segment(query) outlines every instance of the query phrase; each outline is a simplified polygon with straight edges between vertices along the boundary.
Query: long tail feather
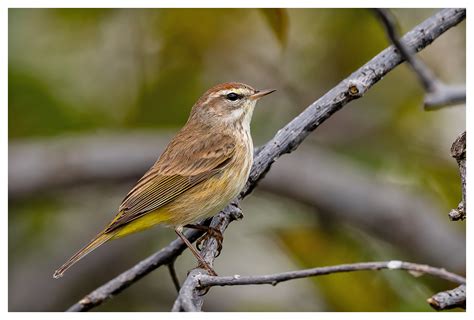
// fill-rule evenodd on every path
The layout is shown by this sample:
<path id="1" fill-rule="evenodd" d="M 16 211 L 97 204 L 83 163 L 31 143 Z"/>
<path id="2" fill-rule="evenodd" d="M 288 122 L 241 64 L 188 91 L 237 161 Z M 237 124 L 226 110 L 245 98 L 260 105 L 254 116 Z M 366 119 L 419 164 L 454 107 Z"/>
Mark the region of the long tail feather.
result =
<path id="1" fill-rule="evenodd" d="M 54 273 L 52 277 L 56 279 L 62 277 L 63 273 L 73 265 L 85 256 L 107 241 L 113 237 L 114 233 L 105 233 L 101 232 L 92 240 L 84 247 L 76 253 L 58 269 Z"/>

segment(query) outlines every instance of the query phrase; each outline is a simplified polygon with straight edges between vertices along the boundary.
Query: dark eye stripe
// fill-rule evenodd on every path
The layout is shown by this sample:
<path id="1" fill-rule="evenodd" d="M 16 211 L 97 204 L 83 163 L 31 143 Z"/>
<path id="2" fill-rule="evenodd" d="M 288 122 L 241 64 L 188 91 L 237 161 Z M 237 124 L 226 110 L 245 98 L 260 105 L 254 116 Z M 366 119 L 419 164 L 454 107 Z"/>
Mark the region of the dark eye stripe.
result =
<path id="1" fill-rule="evenodd" d="M 231 101 L 235 101 L 242 98 L 242 95 L 240 95 L 232 92 L 226 95 L 226 99 L 230 100 Z"/>

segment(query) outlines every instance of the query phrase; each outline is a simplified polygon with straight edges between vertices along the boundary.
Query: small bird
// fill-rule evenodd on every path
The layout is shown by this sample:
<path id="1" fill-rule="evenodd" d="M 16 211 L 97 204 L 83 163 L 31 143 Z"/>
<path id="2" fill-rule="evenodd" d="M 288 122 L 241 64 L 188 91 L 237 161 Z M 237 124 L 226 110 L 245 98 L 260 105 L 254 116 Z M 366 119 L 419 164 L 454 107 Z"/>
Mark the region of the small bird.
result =
<path id="1" fill-rule="evenodd" d="M 253 143 L 250 132 L 250 124 L 255 105 L 260 98 L 276 90 L 256 90 L 245 84 L 232 82 L 216 85 L 204 93 L 193 106 L 189 117 L 185 125 L 172 140 L 160 157 L 136 184 L 123 200 L 114 219 L 92 240 L 55 271 L 53 278 L 59 278 L 69 268 L 89 253 L 106 242 L 158 225 L 173 227 L 176 233 L 190 249 L 199 262 L 210 274 L 216 275 L 215 271 L 206 263 L 200 254 L 182 233 L 184 227 L 199 229 L 206 228 L 208 235 L 218 230 L 193 224 L 202 219 L 212 216 L 225 207 L 243 188 L 248 178 L 253 160 Z"/>

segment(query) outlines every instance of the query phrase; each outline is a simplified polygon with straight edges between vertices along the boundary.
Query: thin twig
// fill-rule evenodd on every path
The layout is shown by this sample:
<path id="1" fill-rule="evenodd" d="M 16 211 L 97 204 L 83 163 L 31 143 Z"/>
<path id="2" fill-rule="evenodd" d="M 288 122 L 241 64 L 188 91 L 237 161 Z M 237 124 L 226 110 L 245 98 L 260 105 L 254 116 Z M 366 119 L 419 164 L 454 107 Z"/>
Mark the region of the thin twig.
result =
<path id="1" fill-rule="evenodd" d="M 398 49 L 404 60 L 406 60 L 418 77 L 423 86 L 426 91 L 431 92 L 436 90 L 437 82 L 436 78 L 429 68 L 419 59 L 415 56 L 415 52 L 406 46 L 399 38 L 396 26 L 397 24 L 396 20 L 390 10 L 381 8 L 376 8 L 374 10 L 386 29 L 387 34 L 390 40 L 395 46 Z"/>
<path id="2" fill-rule="evenodd" d="M 312 104 L 283 128 L 267 143 L 261 148 L 255 158 L 249 179 L 244 189 L 240 195 L 239 200 L 248 195 L 273 164 L 281 155 L 292 152 L 313 131 L 323 122 L 349 102 L 362 96 L 376 83 L 384 76 L 402 62 L 402 57 L 393 47 L 389 47 L 375 57 Z M 180 245 L 178 251 L 170 253 L 168 247 L 161 250 L 166 257 L 159 260 L 161 264 L 157 265 L 153 259 L 149 258 L 139 263 L 139 275 L 136 274 L 135 267 L 123 273 L 126 277 L 119 276 L 90 294 L 69 310 L 72 311 L 86 311 L 115 295 L 148 273 L 167 262 L 174 256 L 179 255 L 184 249 L 180 240 L 177 244 L 175 239 L 174 246 Z M 442 34 L 465 19 L 465 9 L 445 9 L 432 16 L 408 33 L 403 39 L 413 50 L 419 51 L 426 47 Z M 184 302 L 188 309 L 200 310 L 202 303 L 202 296 L 199 297 L 197 287 L 192 290 L 192 300 L 183 298 L 181 294 L 190 291 L 183 291 L 188 283 L 193 284 L 189 276 L 205 272 L 199 269 L 194 269 L 183 284 L 178 298 L 173 309 L 181 311 Z M 211 226 L 218 227 L 222 232 L 232 220 L 240 217 L 241 213 L 234 209 L 236 202 L 234 202 L 212 219 Z M 217 250 L 217 241 L 210 237 L 204 244 L 203 251 L 206 261 L 212 262 Z M 421 28 L 424 32 L 420 33 Z M 189 308 L 190 303 L 193 307 Z"/>
<path id="3" fill-rule="evenodd" d="M 451 290 L 440 292 L 427 299 L 427 302 L 435 309 L 439 311 L 444 310 L 456 308 L 461 308 L 466 309 L 466 284 L 461 284 L 461 285 Z"/>
<path id="4" fill-rule="evenodd" d="M 418 77 L 419 80 L 426 92 L 426 95 L 424 101 L 425 110 L 435 110 L 443 107 L 465 103 L 466 97 L 466 90 L 465 86 L 453 86 L 447 85 L 438 79 L 435 75 L 420 59 L 415 56 L 416 51 L 408 47 L 399 37 L 396 26 L 397 24 L 396 19 L 390 10 L 378 8 L 379 9 L 374 9 L 374 11 L 383 24 L 390 40 L 399 51 L 403 58 L 407 62 Z M 425 32 L 425 30 L 421 28 L 420 32 Z"/>
<path id="5" fill-rule="evenodd" d="M 175 268 L 175 259 L 174 259 L 169 263 L 167 264 L 171 279 L 178 293 L 179 293 L 180 289 L 181 289 L 180 284 Z"/>
<path id="6" fill-rule="evenodd" d="M 392 261 L 370 262 L 366 262 L 349 264 L 345 264 L 301 270 L 273 274 L 254 276 L 241 276 L 237 275 L 231 276 L 220 276 L 214 277 L 202 274 L 197 277 L 199 284 L 199 288 L 203 288 L 215 286 L 255 285 L 262 284 L 268 284 L 275 285 L 281 282 L 297 279 L 318 276 L 327 275 L 337 273 L 370 270 L 380 270 L 384 269 L 393 270 L 402 270 L 431 275 L 449 281 L 460 284 L 464 284 L 466 280 L 463 277 L 445 270 L 427 265 L 394 260 Z"/>

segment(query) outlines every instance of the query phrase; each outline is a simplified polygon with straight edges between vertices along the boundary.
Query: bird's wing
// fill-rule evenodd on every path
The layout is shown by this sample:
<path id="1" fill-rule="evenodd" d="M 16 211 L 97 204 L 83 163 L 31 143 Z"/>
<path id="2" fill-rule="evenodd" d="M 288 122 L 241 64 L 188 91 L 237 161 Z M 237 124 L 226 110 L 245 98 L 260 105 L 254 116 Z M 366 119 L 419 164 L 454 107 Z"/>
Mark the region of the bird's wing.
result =
<path id="1" fill-rule="evenodd" d="M 182 132 L 171 142 L 160 158 L 155 164 L 137 183 L 122 202 L 119 208 L 119 213 L 106 229 L 106 234 L 140 217 L 165 205 L 183 193 L 220 172 L 233 157 L 235 149 L 234 139 L 226 135 L 212 135 L 206 133 L 199 137 L 199 141 L 190 144 L 189 141 L 195 140 L 195 136 L 189 136 L 186 132 Z"/>

